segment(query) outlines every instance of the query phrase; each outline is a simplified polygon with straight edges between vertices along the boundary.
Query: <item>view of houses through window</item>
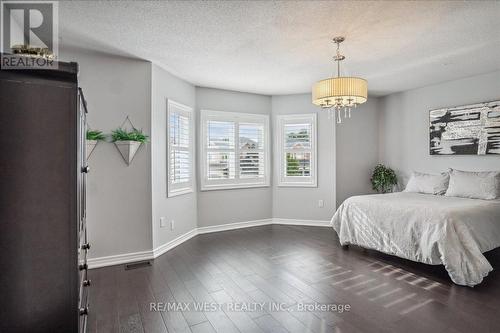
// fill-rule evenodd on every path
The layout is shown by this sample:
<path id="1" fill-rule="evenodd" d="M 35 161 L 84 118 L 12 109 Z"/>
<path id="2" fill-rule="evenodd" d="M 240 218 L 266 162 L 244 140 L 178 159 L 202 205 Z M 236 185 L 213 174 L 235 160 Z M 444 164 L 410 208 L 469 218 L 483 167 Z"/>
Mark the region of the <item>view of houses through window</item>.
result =
<path id="1" fill-rule="evenodd" d="M 278 186 L 317 187 L 316 138 L 316 113 L 305 114 L 279 115 L 276 118 L 276 130 L 277 136 L 276 141 L 276 149 L 278 156 L 279 175 L 278 180 Z"/>
<path id="2" fill-rule="evenodd" d="M 235 155 L 234 151 L 235 147 L 235 122 L 227 121 L 208 121 L 207 126 L 208 144 L 207 161 L 208 179 L 235 179 Z"/>
<path id="3" fill-rule="evenodd" d="M 264 128 L 263 124 L 247 123 L 241 123 L 239 127 L 239 135 L 240 155 L 239 159 L 240 173 L 240 178 L 260 178 L 264 177 L 264 162 L 263 164 L 264 156 Z"/>
<path id="4" fill-rule="evenodd" d="M 311 123 L 306 123 L 302 124 L 284 124 L 284 136 L 286 160 L 286 166 L 285 170 L 286 176 L 310 176 L 311 157 L 311 153 L 305 150 L 311 149 Z"/>
<path id="5" fill-rule="evenodd" d="M 202 189 L 216 189 L 264 185 L 269 184 L 268 142 L 269 118 L 262 115 L 202 110 L 201 124 L 202 128 L 202 149 L 201 156 L 202 176 Z M 279 185 L 288 186 L 316 186 L 316 114 L 305 114 L 303 115 L 281 115 L 277 117 L 277 151 L 280 161 L 279 166 L 280 170 Z"/>
<path id="6" fill-rule="evenodd" d="M 239 166 L 238 170 L 240 178 L 249 178 L 264 177 L 264 149 L 263 145 L 264 141 L 264 125 L 255 123 L 241 123 L 237 125 L 235 122 L 214 121 L 208 121 L 208 179 L 231 179 L 235 178 L 236 163 L 239 162 Z M 236 125 L 238 128 L 239 161 L 235 161 L 235 133 Z"/>
<path id="7" fill-rule="evenodd" d="M 219 187 L 231 184 L 248 184 L 252 185 L 268 183 L 266 172 L 267 163 L 266 158 L 267 149 L 266 134 L 268 130 L 268 118 L 262 115 L 238 114 L 227 112 L 205 111 L 206 120 L 201 123 L 205 132 L 204 137 L 204 173 L 206 182 Z"/>

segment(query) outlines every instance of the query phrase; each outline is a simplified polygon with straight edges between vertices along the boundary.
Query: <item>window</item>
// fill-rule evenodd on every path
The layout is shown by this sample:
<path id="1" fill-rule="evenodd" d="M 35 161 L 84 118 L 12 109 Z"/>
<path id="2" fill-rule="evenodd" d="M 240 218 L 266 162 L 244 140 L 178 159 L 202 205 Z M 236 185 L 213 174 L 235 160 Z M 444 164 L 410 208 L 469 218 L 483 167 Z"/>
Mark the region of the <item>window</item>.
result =
<path id="1" fill-rule="evenodd" d="M 277 117 L 277 126 L 276 130 L 277 140 L 277 149 L 279 156 L 279 173 L 278 186 L 317 187 L 317 174 L 316 119 L 316 114 L 306 114 L 304 115 L 282 115 Z"/>
<path id="2" fill-rule="evenodd" d="M 265 115 L 201 110 L 201 145 L 202 149 L 201 158 L 201 190 L 206 190 L 268 186 L 270 182 L 269 171 L 269 117 Z"/>
<path id="3" fill-rule="evenodd" d="M 193 149 L 194 144 L 193 135 L 193 113 L 190 107 L 168 100 L 167 134 L 168 146 L 167 150 L 168 170 L 167 196 L 170 197 L 192 192 L 193 190 Z"/>

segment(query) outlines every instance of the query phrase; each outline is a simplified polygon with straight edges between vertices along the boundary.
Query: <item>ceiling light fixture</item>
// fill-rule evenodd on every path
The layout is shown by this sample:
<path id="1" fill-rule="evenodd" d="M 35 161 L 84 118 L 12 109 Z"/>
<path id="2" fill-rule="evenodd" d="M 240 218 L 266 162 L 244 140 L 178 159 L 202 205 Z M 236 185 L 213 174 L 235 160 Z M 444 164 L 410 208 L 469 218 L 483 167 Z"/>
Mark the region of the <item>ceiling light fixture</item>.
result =
<path id="1" fill-rule="evenodd" d="M 356 77 L 342 77 L 340 70 L 340 62 L 346 58 L 339 52 L 340 44 L 346 39 L 343 37 L 334 37 L 333 42 L 337 44 L 336 54 L 333 58 L 337 63 L 337 77 L 334 77 L 319 81 L 313 86 L 312 95 L 312 103 L 323 108 L 328 110 L 330 117 L 334 117 L 336 110 L 337 123 L 342 123 L 341 112 L 343 108 L 345 118 L 351 118 L 351 108 L 355 108 L 360 104 L 367 102 L 367 80 Z"/>

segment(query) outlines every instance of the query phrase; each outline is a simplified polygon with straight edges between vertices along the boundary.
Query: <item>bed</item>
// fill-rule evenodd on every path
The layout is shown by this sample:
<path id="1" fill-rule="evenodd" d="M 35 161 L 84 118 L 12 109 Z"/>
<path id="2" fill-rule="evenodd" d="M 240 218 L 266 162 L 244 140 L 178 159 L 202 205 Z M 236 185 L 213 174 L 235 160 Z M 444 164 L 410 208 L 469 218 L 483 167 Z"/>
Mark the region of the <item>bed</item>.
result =
<path id="1" fill-rule="evenodd" d="M 500 246 L 500 201 L 472 199 L 415 193 L 400 192 L 396 193 L 356 196 L 348 199 L 339 207 L 332 219 L 332 224 L 339 237 L 341 245 L 352 244 L 386 253 L 407 259 L 433 265 L 444 265 L 452 281 L 460 285 L 473 286 L 479 284 L 493 268 L 483 254 Z"/>

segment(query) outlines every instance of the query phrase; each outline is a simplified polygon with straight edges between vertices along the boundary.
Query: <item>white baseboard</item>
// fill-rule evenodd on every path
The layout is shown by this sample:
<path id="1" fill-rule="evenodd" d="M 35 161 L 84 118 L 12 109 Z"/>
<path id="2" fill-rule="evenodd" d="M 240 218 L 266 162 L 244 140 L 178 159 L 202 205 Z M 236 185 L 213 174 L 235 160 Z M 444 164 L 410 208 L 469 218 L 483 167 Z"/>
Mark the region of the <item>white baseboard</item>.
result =
<path id="1" fill-rule="evenodd" d="M 95 258 L 89 258 L 87 261 L 88 266 L 90 269 L 103 267 L 116 265 L 153 259 L 153 251 L 143 251 L 137 252 L 108 256 Z"/>
<path id="2" fill-rule="evenodd" d="M 306 226 L 330 227 L 331 225 L 331 221 L 317 220 L 309 220 L 293 219 L 273 218 L 273 224 L 291 225 Z"/>
<path id="3" fill-rule="evenodd" d="M 220 225 L 203 227 L 197 227 L 198 234 L 203 234 L 223 231 L 232 230 L 257 226 L 268 225 L 273 223 L 273 219 L 260 219 L 262 220 L 257 220 L 241 222 L 232 223 Z"/>
<path id="4" fill-rule="evenodd" d="M 146 251 L 122 254 L 88 259 L 87 263 L 90 269 L 116 265 L 140 261 L 153 259 L 167 252 L 173 248 L 192 238 L 197 235 L 202 234 L 253 227 L 274 224 L 287 225 L 327 227 L 331 226 L 330 221 L 316 220 L 287 219 L 281 218 L 271 218 L 269 219 L 265 219 L 241 222 L 212 226 L 202 227 L 196 228 L 184 234 L 179 236 L 173 240 L 158 247 L 151 251 Z"/>
<path id="5" fill-rule="evenodd" d="M 182 235 L 181 235 L 173 240 L 158 247 L 153 250 L 153 254 L 154 258 L 155 258 L 165 253 L 171 249 L 179 245 L 197 235 L 198 233 L 197 229 L 195 228 L 188 232 Z"/>

